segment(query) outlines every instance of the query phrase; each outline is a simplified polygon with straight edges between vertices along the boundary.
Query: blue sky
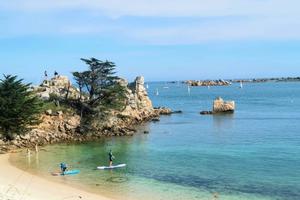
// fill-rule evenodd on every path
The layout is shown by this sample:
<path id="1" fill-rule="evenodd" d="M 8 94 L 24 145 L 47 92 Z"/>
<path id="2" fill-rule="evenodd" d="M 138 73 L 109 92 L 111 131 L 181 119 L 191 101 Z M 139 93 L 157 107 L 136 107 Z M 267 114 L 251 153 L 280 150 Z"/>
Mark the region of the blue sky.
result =
<path id="1" fill-rule="evenodd" d="M 0 73 L 11 74 L 16 74 L 27 81 L 38 83 L 43 77 L 43 71 L 47 70 L 50 74 L 55 70 L 62 74 L 70 75 L 70 72 L 85 69 L 85 65 L 81 62 L 80 58 L 94 57 L 105 60 L 113 60 L 118 66 L 117 70 L 119 75 L 131 80 L 138 75 L 144 75 L 148 81 L 167 80 L 203 79 L 293 76 L 300 76 L 300 14 L 298 10 L 300 2 L 296 0 L 112 0 L 108 1 L 100 0 L 11 0 L 0 3 Z"/>

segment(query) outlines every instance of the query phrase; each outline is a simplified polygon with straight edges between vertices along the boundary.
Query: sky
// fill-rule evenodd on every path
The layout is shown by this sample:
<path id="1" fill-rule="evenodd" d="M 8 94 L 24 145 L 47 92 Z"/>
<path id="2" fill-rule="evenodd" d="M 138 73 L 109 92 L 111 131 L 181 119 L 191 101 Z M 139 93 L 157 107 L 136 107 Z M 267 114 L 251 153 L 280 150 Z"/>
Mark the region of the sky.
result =
<path id="1" fill-rule="evenodd" d="M 147 81 L 162 81 L 196 79 L 220 79 L 266 77 L 300 76 L 300 0 L 109 0 L 10 0 L 0 2 L 0 73 L 17 75 L 29 82 L 37 83 L 43 80 L 43 73 L 46 69 L 50 75 L 56 70 L 61 74 L 71 76 L 71 72 L 85 70 L 87 66 L 79 59 L 95 57 L 101 60 L 109 60 L 116 63 L 118 75 L 132 81 L 137 75 L 143 75 Z"/>

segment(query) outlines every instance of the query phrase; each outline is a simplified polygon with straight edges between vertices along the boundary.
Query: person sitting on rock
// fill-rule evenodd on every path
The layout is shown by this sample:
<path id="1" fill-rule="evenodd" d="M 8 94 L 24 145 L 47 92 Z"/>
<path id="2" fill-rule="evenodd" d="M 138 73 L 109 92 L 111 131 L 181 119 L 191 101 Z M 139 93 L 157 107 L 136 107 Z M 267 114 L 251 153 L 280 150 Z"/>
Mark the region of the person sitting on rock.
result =
<path id="1" fill-rule="evenodd" d="M 58 72 L 56 70 L 54 73 L 54 77 L 57 78 L 58 76 Z"/>
<path id="2" fill-rule="evenodd" d="M 66 163 L 60 163 L 61 173 L 63 175 L 64 175 L 67 169 L 68 168 Z"/>

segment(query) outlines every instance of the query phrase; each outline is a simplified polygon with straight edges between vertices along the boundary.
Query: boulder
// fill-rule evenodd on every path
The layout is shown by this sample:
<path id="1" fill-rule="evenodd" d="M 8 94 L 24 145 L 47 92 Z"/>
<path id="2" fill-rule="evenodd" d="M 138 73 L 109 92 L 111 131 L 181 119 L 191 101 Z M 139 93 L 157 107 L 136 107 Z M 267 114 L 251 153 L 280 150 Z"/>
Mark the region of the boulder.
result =
<path id="1" fill-rule="evenodd" d="M 30 134 L 24 134 L 26 135 L 22 135 L 19 137 L 23 140 L 29 140 L 30 138 Z"/>
<path id="2" fill-rule="evenodd" d="M 56 112 L 58 116 L 62 116 L 63 115 L 63 111 L 58 111 Z"/>
<path id="3" fill-rule="evenodd" d="M 173 113 L 171 109 L 170 108 L 162 107 L 158 107 L 154 109 L 156 110 L 155 111 L 157 115 L 169 115 Z"/>
<path id="4" fill-rule="evenodd" d="M 52 115 L 52 111 L 53 110 L 49 109 L 45 111 L 45 114 L 50 115 Z"/>
<path id="5" fill-rule="evenodd" d="M 157 122 L 161 120 L 158 118 L 154 118 L 150 121 Z"/>
<path id="6" fill-rule="evenodd" d="M 203 115 L 209 115 L 214 113 L 211 111 L 201 111 L 200 114 Z"/>
<path id="7" fill-rule="evenodd" d="M 177 111 L 172 111 L 171 114 L 179 114 L 184 113 L 180 110 L 175 110 Z"/>
<path id="8" fill-rule="evenodd" d="M 213 105 L 213 113 L 222 113 L 227 112 L 231 113 L 234 112 L 235 108 L 235 102 L 233 101 L 225 101 L 220 97 L 218 97 L 218 98 L 214 100 Z"/>

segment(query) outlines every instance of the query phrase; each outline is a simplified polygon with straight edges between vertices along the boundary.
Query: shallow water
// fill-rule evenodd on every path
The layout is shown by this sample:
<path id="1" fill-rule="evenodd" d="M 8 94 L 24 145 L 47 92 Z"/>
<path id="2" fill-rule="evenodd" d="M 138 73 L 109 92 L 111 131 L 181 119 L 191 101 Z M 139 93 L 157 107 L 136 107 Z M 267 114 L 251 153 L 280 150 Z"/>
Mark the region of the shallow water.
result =
<path id="1" fill-rule="evenodd" d="M 239 89 L 237 84 L 227 87 L 192 87 L 189 95 L 186 85 L 166 83 L 149 83 L 149 95 L 155 106 L 163 105 L 176 110 L 182 110 L 183 114 L 177 114 L 162 117 L 160 122 L 147 123 L 139 127 L 139 131 L 134 137 L 124 137 L 106 138 L 99 141 L 80 144 L 63 144 L 46 146 L 43 151 L 33 155 L 29 158 L 23 153 L 12 156 L 11 161 L 19 167 L 41 175 L 53 180 L 70 184 L 74 186 L 83 187 L 87 190 L 122 199 L 168 199 L 172 200 L 187 199 L 216 199 L 233 200 L 237 199 L 262 200 L 266 199 L 279 200 L 300 200 L 300 83 L 267 83 L 245 84 L 243 89 Z M 213 99 L 221 95 L 224 99 L 235 100 L 237 109 L 233 115 L 202 116 L 198 113 L 203 110 L 210 110 Z M 55 177 L 50 176 L 48 172 L 57 170 L 61 160 L 69 163 L 73 168 L 80 169 L 81 173 L 75 176 Z M 109 171 L 95 170 L 96 166 L 107 164 L 107 153 L 111 148 L 116 158 L 116 163 L 127 163 L 127 168 Z M 143 130 L 148 130 L 150 134 L 143 134 Z M 155 95 L 157 88 L 160 96 Z"/>

